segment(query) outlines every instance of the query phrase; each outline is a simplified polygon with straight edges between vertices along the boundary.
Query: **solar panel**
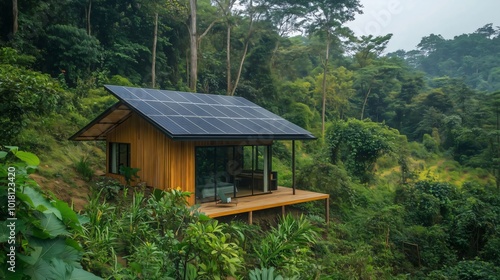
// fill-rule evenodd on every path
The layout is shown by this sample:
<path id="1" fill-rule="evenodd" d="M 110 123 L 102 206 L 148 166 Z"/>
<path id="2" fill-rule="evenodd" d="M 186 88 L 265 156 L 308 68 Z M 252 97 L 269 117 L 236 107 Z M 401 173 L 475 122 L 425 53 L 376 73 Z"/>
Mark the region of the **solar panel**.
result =
<path id="1" fill-rule="evenodd" d="M 216 117 L 227 117 L 229 116 L 225 114 L 216 108 L 212 105 L 201 105 L 200 103 L 199 107 L 211 115 L 211 116 Z"/>
<path id="2" fill-rule="evenodd" d="M 195 115 L 194 112 L 193 112 L 189 110 L 180 103 L 170 102 L 164 102 L 163 104 L 169 107 L 180 115 L 183 116 L 191 116 Z"/>
<path id="3" fill-rule="evenodd" d="M 182 96 L 191 102 L 191 103 L 200 104 L 205 104 L 208 103 L 204 101 L 204 99 L 198 96 L 200 94 L 189 93 L 187 93 Z"/>
<path id="4" fill-rule="evenodd" d="M 204 110 L 199 106 L 195 104 L 190 104 L 186 103 L 181 105 L 191 112 L 196 116 L 203 117 L 207 117 L 212 116 L 211 114 Z"/>
<path id="5" fill-rule="evenodd" d="M 151 106 L 146 102 L 144 102 L 140 100 L 130 100 L 127 102 L 133 106 L 139 111 L 145 115 L 162 115 L 163 113 L 157 110 Z"/>
<path id="6" fill-rule="evenodd" d="M 183 94 L 182 94 L 178 92 L 171 91 L 169 95 L 168 95 L 173 101 L 178 102 L 191 102 L 183 95 L 188 95 L 187 93 Z"/>
<path id="7" fill-rule="evenodd" d="M 193 134 L 207 134 L 208 132 L 204 129 L 198 125 L 195 124 L 185 117 L 181 116 L 173 116 L 167 118 L 179 126 L 188 131 L 188 133 Z"/>
<path id="8" fill-rule="evenodd" d="M 234 139 L 246 139 L 258 137 L 265 137 L 275 139 L 316 139 L 311 133 L 296 125 L 241 97 L 190 93 L 154 89 L 150 89 L 116 86 L 104 86 L 127 106 L 147 119 L 174 139 L 193 139 L 211 140 Z"/>
<path id="9" fill-rule="evenodd" d="M 175 101 L 167 95 L 163 94 L 160 90 L 151 90 L 150 93 L 152 95 L 158 100 L 161 101 L 171 101 L 169 102 Z"/>
<path id="10" fill-rule="evenodd" d="M 213 125 L 207 121 L 203 118 L 197 117 L 186 117 L 187 119 L 196 125 L 204 130 L 209 134 L 223 134 L 226 132 L 222 130 Z"/>
<path id="11" fill-rule="evenodd" d="M 189 131 L 180 126 L 174 121 L 169 117 L 163 116 L 151 116 L 151 119 L 159 125 L 159 126 L 163 127 L 167 127 L 170 129 L 168 130 L 172 135 L 179 134 L 187 134 L 190 132 Z"/>
<path id="12" fill-rule="evenodd" d="M 167 106 L 164 102 L 156 101 L 152 101 L 147 103 L 150 105 L 158 111 L 161 112 L 162 115 L 169 116 L 176 115 L 180 115 L 178 112 L 171 108 L 171 106 Z"/>

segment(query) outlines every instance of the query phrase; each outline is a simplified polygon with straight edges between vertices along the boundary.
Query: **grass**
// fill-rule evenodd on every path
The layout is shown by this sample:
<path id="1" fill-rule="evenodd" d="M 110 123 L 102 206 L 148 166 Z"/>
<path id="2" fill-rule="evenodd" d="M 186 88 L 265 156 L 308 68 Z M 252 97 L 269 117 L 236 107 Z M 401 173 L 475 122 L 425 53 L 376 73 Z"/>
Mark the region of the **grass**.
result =
<path id="1" fill-rule="evenodd" d="M 87 181 L 91 181 L 93 177 L 95 172 L 91 165 L 89 158 L 90 157 L 83 156 L 85 157 L 80 158 L 80 160 L 75 163 L 75 168 L 76 170 L 82 177 L 84 179 Z"/>

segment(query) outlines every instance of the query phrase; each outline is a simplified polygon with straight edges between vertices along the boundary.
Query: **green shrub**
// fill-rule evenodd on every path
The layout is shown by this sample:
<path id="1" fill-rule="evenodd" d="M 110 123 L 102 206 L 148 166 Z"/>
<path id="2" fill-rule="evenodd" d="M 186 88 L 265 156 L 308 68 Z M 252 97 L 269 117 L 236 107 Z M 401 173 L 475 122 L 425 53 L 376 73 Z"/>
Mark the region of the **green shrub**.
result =
<path id="1" fill-rule="evenodd" d="M 123 185 L 117 180 L 113 178 L 107 177 L 101 177 L 94 185 L 94 191 L 103 193 L 106 200 L 113 200 L 117 198 L 119 193 L 119 191 L 123 189 Z"/>
<path id="2" fill-rule="evenodd" d="M 81 175 L 83 179 L 87 181 L 91 181 L 94 175 L 94 170 L 92 169 L 89 157 L 81 157 L 79 161 L 75 163 L 75 168 L 77 172 Z"/>
<path id="3" fill-rule="evenodd" d="M 276 267 L 286 275 L 292 277 L 296 276 L 305 277 L 310 276 L 315 273 L 311 247 L 317 242 L 319 235 L 319 231 L 303 216 L 296 220 L 292 215 L 286 215 L 279 223 L 277 227 L 273 227 L 265 236 L 261 241 L 254 246 L 254 250 L 260 262 L 261 267 Z"/>

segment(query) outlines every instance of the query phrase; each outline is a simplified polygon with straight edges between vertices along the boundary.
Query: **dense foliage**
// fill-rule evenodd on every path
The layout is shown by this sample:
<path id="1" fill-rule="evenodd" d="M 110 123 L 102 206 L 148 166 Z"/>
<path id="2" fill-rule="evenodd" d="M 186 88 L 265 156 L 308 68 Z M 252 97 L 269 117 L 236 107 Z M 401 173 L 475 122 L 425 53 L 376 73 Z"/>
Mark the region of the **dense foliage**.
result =
<path id="1" fill-rule="evenodd" d="M 101 279 L 82 269 L 81 263 L 83 252 L 82 248 L 75 239 L 73 235 L 82 233 L 82 226 L 86 220 L 71 209 L 68 204 L 54 197 L 49 197 L 43 194 L 38 185 L 28 176 L 36 169 L 40 162 L 37 156 L 29 152 L 19 151 L 17 147 L 9 146 L 0 150 L 0 196 L 2 203 L 0 209 L 1 217 L 8 217 L 0 222 L 0 249 L 2 253 L 0 259 L 0 276 L 5 279 Z"/>

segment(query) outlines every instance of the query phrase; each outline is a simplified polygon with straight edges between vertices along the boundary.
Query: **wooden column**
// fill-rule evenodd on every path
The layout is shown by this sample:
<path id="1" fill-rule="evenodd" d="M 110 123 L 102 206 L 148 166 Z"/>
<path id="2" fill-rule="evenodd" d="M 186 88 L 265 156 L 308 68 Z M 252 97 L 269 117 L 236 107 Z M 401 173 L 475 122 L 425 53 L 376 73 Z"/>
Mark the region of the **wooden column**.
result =
<path id="1" fill-rule="evenodd" d="M 326 198 L 325 201 L 325 221 L 328 226 L 329 223 L 329 198 Z"/>
<path id="2" fill-rule="evenodd" d="M 283 205 L 282 208 L 282 218 L 284 218 L 286 213 L 285 212 L 285 205 Z"/>
<path id="3" fill-rule="evenodd" d="M 248 212 L 248 223 L 251 225 L 253 222 L 253 211 L 249 211 L 251 212 Z"/>
<path id="4" fill-rule="evenodd" d="M 292 140 L 292 181 L 293 195 L 297 194 L 296 193 L 295 178 L 295 140 Z"/>

